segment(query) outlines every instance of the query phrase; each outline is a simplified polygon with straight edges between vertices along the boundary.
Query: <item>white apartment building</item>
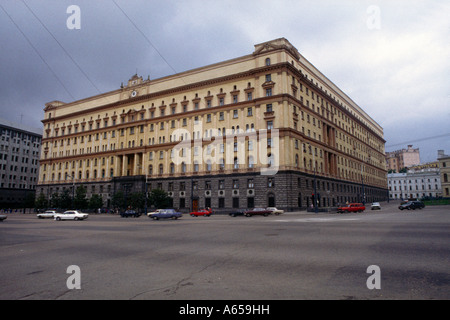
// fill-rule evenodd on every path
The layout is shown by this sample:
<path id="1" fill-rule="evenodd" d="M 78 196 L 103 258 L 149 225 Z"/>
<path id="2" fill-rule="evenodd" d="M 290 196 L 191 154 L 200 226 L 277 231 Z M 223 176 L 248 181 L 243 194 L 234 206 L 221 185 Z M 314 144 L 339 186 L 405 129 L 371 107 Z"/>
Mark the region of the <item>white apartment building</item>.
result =
<path id="1" fill-rule="evenodd" d="M 410 170 L 406 173 L 394 173 L 388 174 L 388 182 L 389 196 L 391 200 L 410 199 L 415 198 L 419 199 L 425 197 L 438 197 L 442 196 L 442 191 L 440 173 L 439 168 L 424 168 L 426 169 L 414 170 Z"/>

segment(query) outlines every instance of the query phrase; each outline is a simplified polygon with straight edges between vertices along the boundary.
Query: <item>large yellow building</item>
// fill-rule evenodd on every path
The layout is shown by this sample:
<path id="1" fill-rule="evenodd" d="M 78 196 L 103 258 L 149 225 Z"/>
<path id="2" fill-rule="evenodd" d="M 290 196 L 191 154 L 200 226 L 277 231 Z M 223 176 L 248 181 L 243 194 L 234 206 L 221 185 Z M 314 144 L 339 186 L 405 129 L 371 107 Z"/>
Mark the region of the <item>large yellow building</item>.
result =
<path id="1" fill-rule="evenodd" d="M 334 206 L 347 201 L 370 201 L 386 199 L 387 191 L 383 129 L 352 100 L 307 60 L 286 39 L 282 38 L 256 45 L 253 53 L 245 56 L 158 79 L 145 79 L 135 75 L 117 90 L 70 103 L 55 101 L 46 104 L 38 191 L 49 197 L 54 193 L 80 185 L 87 186 L 89 194 L 101 194 L 108 207 L 113 194 L 119 191 L 128 192 L 145 191 L 145 186 L 167 190 L 176 208 L 211 207 L 216 210 L 260 206 L 275 206 L 289 210 L 309 207 L 315 199 L 320 207 Z"/>

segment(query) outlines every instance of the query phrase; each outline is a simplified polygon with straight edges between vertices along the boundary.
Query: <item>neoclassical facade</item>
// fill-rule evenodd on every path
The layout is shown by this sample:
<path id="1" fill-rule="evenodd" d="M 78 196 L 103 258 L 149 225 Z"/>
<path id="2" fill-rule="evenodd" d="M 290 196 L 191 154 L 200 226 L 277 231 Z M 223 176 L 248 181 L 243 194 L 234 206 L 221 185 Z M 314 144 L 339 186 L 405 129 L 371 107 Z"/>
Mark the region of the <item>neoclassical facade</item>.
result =
<path id="1" fill-rule="evenodd" d="M 88 193 L 101 194 L 107 207 L 114 192 L 139 192 L 160 187 L 169 193 L 174 207 L 186 210 L 198 207 L 212 207 L 216 211 L 261 206 L 275 206 L 288 210 L 296 210 L 310 206 L 315 199 L 320 207 L 334 206 L 347 201 L 374 201 L 388 198 L 383 130 L 369 115 L 299 53 L 288 40 L 283 38 L 256 45 L 252 54 L 158 79 L 146 79 L 135 75 L 117 90 L 70 103 L 55 101 L 46 104 L 38 191 L 50 197 L 53 193 L 82 184 L 88 188 Z"/>

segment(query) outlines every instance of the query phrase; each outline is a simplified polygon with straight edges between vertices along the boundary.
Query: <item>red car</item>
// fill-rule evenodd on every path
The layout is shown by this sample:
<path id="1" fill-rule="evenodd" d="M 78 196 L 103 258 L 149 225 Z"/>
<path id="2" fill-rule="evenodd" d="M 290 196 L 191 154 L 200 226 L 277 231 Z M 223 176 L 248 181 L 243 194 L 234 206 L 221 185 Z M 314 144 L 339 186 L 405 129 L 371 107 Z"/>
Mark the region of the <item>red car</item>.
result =
<path id="1" fill-rule="evenodd" d="M 351 203 L 343 207 L 339 207 L 337 210 L 338 213 L 342 213 L 357 212 L 362 212 L 365 210 L 365 206 L 361 203 Z"/>
<path id="2" fill-rule="evenodd" d="M 190 215 L 193 217 L 204 216 L 208 217 L 212 214 L 212 210 L 210 209 L 203 209 L 195 212 L 191 212 Z"/>

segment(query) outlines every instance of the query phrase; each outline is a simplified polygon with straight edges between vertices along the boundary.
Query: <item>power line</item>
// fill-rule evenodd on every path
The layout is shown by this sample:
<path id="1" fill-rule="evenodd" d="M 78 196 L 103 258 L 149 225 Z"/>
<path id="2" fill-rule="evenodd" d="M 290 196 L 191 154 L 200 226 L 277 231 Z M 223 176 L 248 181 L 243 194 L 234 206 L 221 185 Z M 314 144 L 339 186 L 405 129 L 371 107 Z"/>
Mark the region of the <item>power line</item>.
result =
<path id="1" fill-rule="evenodd" d="M 56 38 L 53 34 L 37 16 L 30 7 L 26 4 L 25 0 L 21 0 L 24 4 L 33 15 L 39 22 L 43 27 L 52 37 L 60 47 L 71 60 L 77 67 L 80 71 L 88 80 L 92 85 L 98 92 L 98 93 L 102 93 L 101 92 L 98 88 L 84 71 L 79 65 L 67 51 Z"/>
<path id="2" fill-rule="evenodd" d="M 428 137 L 420 139 L 410 141 L 406 141 L 401 143 L 393 144 L 385 147 L 385 148 L 389 148 L 402 145 L 409 144 L 413 143 L 418 142 L 435 139 L 450 136 L 450 133 L 445 133 L 445 134 Z"/>
<path id="3" fill-rule="evenodd" d="M 156 47 L 150 40 L 140 29 L 131 19 L 125 12 L 116 2 L 117 1 L 113 0 L 113 2 L 117 7 L 124 15 L 135 28 L 146 40 L 153 48 L 164 61 L 175 73 L 178 73 L 170 64 L 164 57 L 161 53 Z"/>
<path id="4" fill-rule="evenodd" d="M 58 76 L 46 61 L 29 39 L 17 24 L 2 5 L 0 3 L 0 7 L 5 13 L 11 21 L 19 31 L 26 40 L 30 46 L 34 49 L 35 52 L 40 58 L 51 72 L 58 81 L 73 100 L 76 100 Z"/>

